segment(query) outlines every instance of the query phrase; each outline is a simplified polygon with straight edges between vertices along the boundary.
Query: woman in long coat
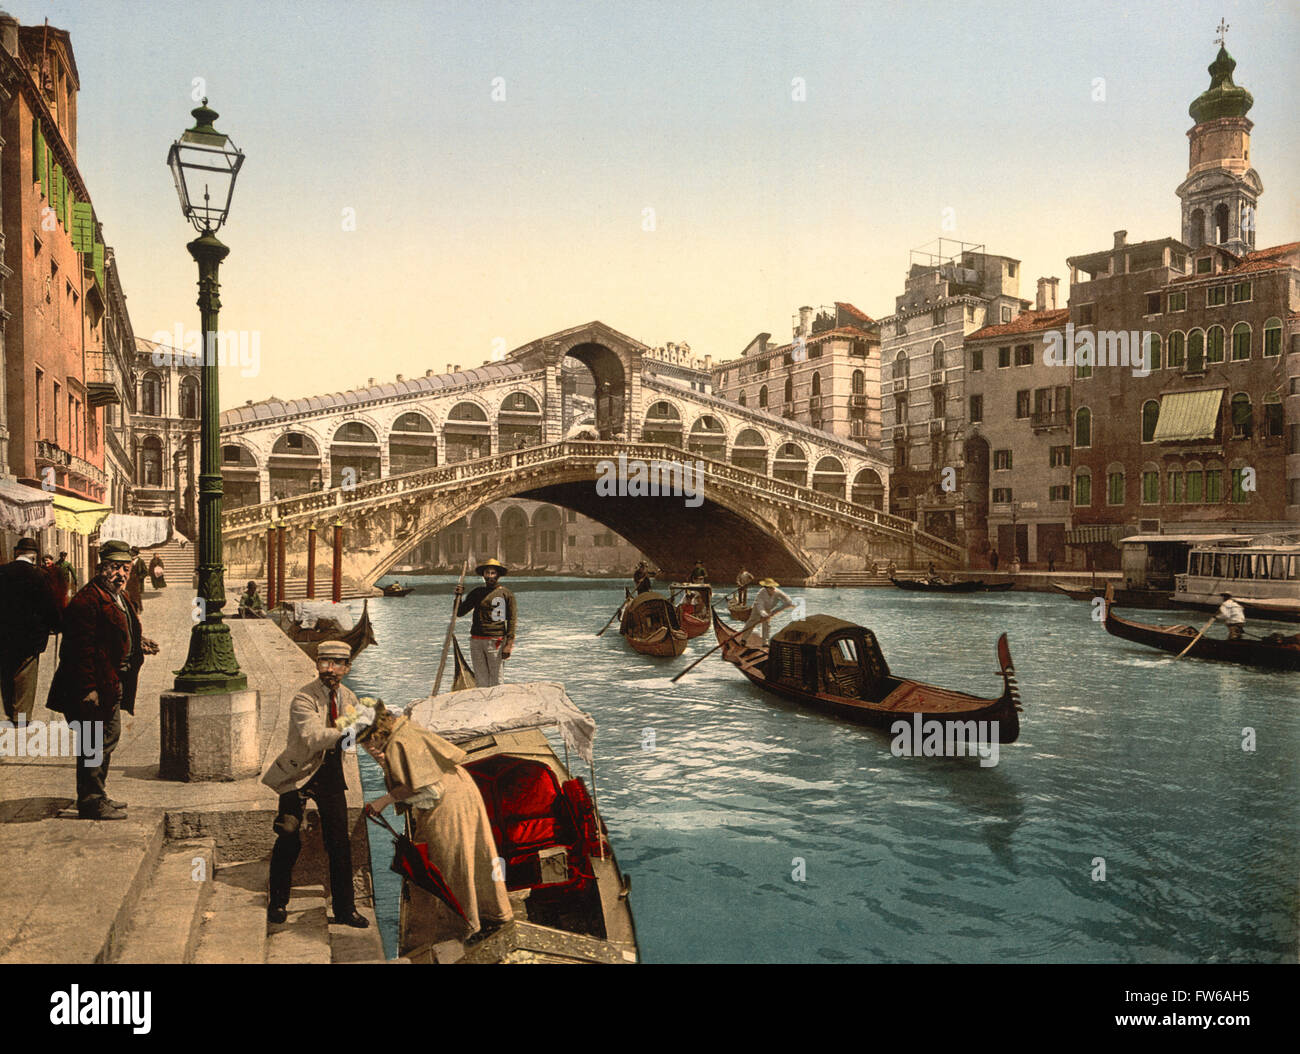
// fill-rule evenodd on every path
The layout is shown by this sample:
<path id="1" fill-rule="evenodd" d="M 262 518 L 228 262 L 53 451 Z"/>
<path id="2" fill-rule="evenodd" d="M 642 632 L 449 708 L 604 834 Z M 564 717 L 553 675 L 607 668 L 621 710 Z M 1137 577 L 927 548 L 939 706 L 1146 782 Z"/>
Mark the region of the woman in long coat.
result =
<path id="1" fill-rule="evenodd" d="M 391 803 L 412 811 L 413 840 L 427 843 L 429 856 L 463 908 L 468 926 L 465 937 L 492 932 L 513 917 L 504 881 L 495 877 L 497 854 L 486 808 L 476 784 L 461 764 L 468 756 L 460 748 L 379 705 L 373 731 L 360 740 L 384 770 L 389 793 L 367 804 L 367 809 L 380 813 Z M 411 907 L 419 919 L 436 919 L 447 910 L 432 894 L 411 885 Z"/>

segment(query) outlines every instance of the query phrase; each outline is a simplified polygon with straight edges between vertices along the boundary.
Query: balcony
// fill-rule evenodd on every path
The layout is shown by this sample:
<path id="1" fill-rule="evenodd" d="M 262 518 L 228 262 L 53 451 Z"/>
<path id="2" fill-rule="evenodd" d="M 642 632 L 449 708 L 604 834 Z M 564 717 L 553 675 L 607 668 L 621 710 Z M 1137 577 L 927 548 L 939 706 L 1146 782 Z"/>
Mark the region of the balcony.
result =
<path id="1" fill-rule="evenodd" d="M 815 414 L 820 410 L 822 399 L 820 395 L 810 396 L 809 403 L 810 410 Z"/>
<path id="2" fill-rule="evenodd" d="M 906 377 L 885 382 L 886 391 L 890 393 L 897 393 L 906 392 L 908 385 L 908 378 Z"/>
<path id="3" fill-rule="evenodd" d="M 866 439 L 868 435 L 867 423 L 864 421 L 852 421 L 850 428 L 850 436 L 855 439 L 862 440 Z"/>
<path id="4" fill-rule="evenodd" d="M 928 423 L 928 430 L 930 435 L 942 434 L 945 429 L 945 423 L 943 418 L 933 418 Z"/>
<path id="5" fill-rule="evenodd" d="M 89 406 L 95 407 L 124 402 L 119 372 L 113 368 L 109 353 L 95 349 L 85 350 L 86 386 Z"/>
<path id="6" fill-rule="evenodd" d="M 35 443 L 35 455 L 38 462 L 43 461 L 51 465 L 63 468 L 69 473 L 78 475 L 101 486 L 107 482 L 103 470 L 82 458 L 71 454 L 49 440 L 37 439 Z"/>
<path id="7" fill-rule="evenodd" d="M 1032 429 L 1036 431 L 1044 431 L 1056 429 L 1064 429 L 1069 427 L 1071 415 L 1069 411 L 1063 410 L 1051 410 L 1049 411 L 1038 411 L 1031 414 L 1030 421 Z"/>
<path id="8" fill-rule="evenodd" d="M 850 396 L 850 407 L 856 409 L 867 409 L 867 396 L 864 394 L 854 394 Z"/>

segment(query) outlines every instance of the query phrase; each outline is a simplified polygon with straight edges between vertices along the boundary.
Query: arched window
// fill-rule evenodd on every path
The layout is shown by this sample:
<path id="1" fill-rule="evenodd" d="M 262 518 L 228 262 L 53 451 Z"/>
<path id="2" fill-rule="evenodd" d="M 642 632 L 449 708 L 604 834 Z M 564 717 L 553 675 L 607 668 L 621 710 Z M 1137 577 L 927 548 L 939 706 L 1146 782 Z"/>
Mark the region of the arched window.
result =
<path id="1" fill-rule="evenodd" d="M 768 407 L 769 403 L 768 389 L 766 384 L 759 389 L 759 407 L 764 409 Z"/>
<path id="2" fill-rule="evenodd" d="M 1111 464 L 1107 470 L 1107 505 L 1118 506 L 1125 504 L 1126 490 L 1126 478 L 1123 466 L 1119 464 Z"/>
<path id="3" fill-rule="evenodd" d="M 1225 332 L 1222 326 L 1215 325 L 1210 328 L 1207 335 L 1206 358 L 1206 363 L 1220 363 L 1224 361 L 1225 343 Z"/>
<path id="4" fill-rule="evenodd" d="M 180 400 L 181 417 L 190 420 L 195 420 L 200 417 L 199 400 L 199 383 L 196 377 L 189 376 L 182 379 L 179 390 Z"/>
<path id="5" fill-rule="evenodd" d="M 1281 437 L 1284 433 L 1284 416 L 1280 393 L 1272 392 L 1264 396 L 1263 400 L 1265 417 L 1262 434 L 1269 437 Z"/>
<path id="6" fill-rule="evenodd" d="M 936 340 L 932 347 L 932 371 L 942 371 L 944 368 L 944 345 L 942 340 Z"/>
<path id="7" fill-rule="evenodd" d="M 162 445 L 160 439 L 155 436 L 149 436 L 143 441 L 139 469 L 141 486 L 158 488 L 162 486 Z"/>
<path id="8" fill-rule="evenodd" d="M 1247 323 L 1242 322 L 1235 325 L 1232 332 L 1232 351 L 1231 355 L 1232 361 L 1248 360 L 1251 356 L 1251 329 Z"/>
<path id="9" fill-rule="evenodd" d="M 1196 373 L 1203 372 L 1205 364 L 1204 345 L 1204 332 L 1196 328 L 1188 333 L 1188 342 L 1186 368 L 1187 372 Z"/>
<path id="10" fill-rule="evenodd" d="M 901 351 L 896 356 L 893 365 L 893 379 L 906 379 L 909 375 L 909 361 L 905 352 Z"/>
<path id="11" fill-rule="evenodd" d="M 150 372 L 145 374 L 141 380 L 141 393 L 140 411 L 143 415 L 152 416 L 162 416 L 161 382 L 160 378 L 156 373 Z"/>
<path id="12" fill-rule="evenodd" d="M 1146 370 L 1158 370 L 1162 368 L 1162 340 L 1159 334 L 1151 333 L 1143 338 L 1145 342 L 1145 352 L 1147 357 Z"/>
<path id="13" fill-rule="evenodd" d="M 1141 504 L 1158 504 L 1160 500 L 1160 475 L 1159 466 L 1154 463 L 1147 463 L 1142 467 L 1141 486 Z"/>
<path id="14" fill-rule="evenodd" d="M 1143 403 L 1141 414 L 1141 431 L 1143 443 L 1149 443 L 1154 441 L 1154 436 L 1159 415 L 1160 405 L 1157 400 L 1149 400 Z"/>
<path id="15" fill-rule="evenodd" d="M 1189 244 L 1192 249 L 1200 249 L 1205 243 L 1205 234 L 1206 220 L 1204 211 L 1198 207 L 1191 213 L 1188 223 L 1188 232 Z"/>
<path id="16" fill-rule="evenodd" d="M 1253 430 L 1253 412 L 1249 395 L 1241 391 L 1232 397 L 1231 404 L 1231 414 L 1234 439 L 1250 438 Z"/>
<path id="17" fill-rule="evenodd" d="M 784 400 L 787 404 L 793 401 L 793 385 L 792 378 L 787 377 L 784 386 Z"/>
<path id="18" fill-rule="evenodd" d="M 1075 422 L 1075 447 L 1087 448 L 1091 446 L 1091 413 L 1087 407 L 1081 407 L 1076 411 Z"/>
<path id="19" fill-rule="evenodd" d="M 855 370 L 852 375 L 852 394 L 857 395 L 861 395 L 865 394 L 865 380 L 863 370 Z"/>
<path id="20" fill-rule="evenodd" d="M 739 405 L 743 407 L 747 405 L 747 398 L 746 394 L 743 390 L 738 393 L 738 401 Z"/>
<path id="21" fill-rule="evenodd" d="M 811 393 L 814 396 L 820 396 L 822 391 L 820 372 L 814 372 L 812 376 L 811 386 L 812 384 Z"/>
<path id="22" fill-rule="evenodd" d="M 1229 240 L 1229 211 L 1227 205 L 1221 203 L 1214 209 L 1215 243 L 1221 245 Z"/>
<path id="23" fill-rule="evenodd" d="M 1281 355 L 1281 336 L 1282 324 L 1280 318 L 1274 317 L 1265 321 L 1264 331 L 1263 353 L 1265 357 L 1275 357 Z"/>
<path id="24" fill-rule="evenodd" d="M 1182 369 L 1185 364 L 1185 338 L 1183 333 L 1176 331 L 1168 335 L 1168 347 L 1167 366 L 1171 369 Z"/>

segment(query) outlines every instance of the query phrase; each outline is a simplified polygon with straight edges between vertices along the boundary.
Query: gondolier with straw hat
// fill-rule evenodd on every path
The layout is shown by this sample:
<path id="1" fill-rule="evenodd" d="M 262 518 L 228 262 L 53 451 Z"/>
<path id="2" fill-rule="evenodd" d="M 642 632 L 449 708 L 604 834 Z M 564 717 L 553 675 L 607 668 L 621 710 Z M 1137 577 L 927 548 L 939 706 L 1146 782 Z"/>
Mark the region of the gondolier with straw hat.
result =
<path id="1" fill-rule="evenodd" d="M 761 626 L 762 641 L 765 645 L 768 641 L 771 618 L 777 613 L 795 605 L 789 596 L 779 589 L 779 583 L 774 579 L 767 577 L 760 580 L 758 584 L 762 587 L 755 598 L 749 618 L 741 630 L 739 636 L 742 641 L 747 642 L 750 631 Z"/>
<path id="2" fill-rule="evenodd" d="M 1221 596 L 1222 602 L 1216 614 L 1216 619 L 1224 621 L 1228 628 L 1228 640 L 1240 640 L 1243 636 L 1245 621 L 1244 609 L 1229 593 L 1223 592 Z"/>
<path id="3" fill-rule="evenodd" d="M 513 593 L 499 584 L 500 578 L 508 573 L 508 568 L 497 559 L 491 558 L 477 566 L 476 573 L 484 577 L 484 585 L 473 589 L 457 606 L 457 617 L 472 613 L 471 634 L 471 660 L 477 685 L 481 687 L 492 687 L 501 683 L 501 664 L 511 656 L 516 636 L 516 602 Z M 463 586 L 457 584 L 454 595 L 459 598 L 463 595 Z"/>

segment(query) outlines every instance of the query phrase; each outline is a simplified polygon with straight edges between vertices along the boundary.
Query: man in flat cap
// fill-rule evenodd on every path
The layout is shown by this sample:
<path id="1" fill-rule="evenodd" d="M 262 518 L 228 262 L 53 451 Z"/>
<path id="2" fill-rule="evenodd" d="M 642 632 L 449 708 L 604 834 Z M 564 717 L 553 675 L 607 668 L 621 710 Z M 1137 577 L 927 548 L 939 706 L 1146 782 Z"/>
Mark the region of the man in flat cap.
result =
<path id="1" fill-rule="evenodd" d="M 474 589 L 458 604 L 457 617 L 473 612 L 471 628 L 471 659 L 476 682 L 480 688 L 500 685 L 501 665 L 511 656 L 516 636 L 516 603 L 512 592 L 500 585 L 498 580 L 509 571 L 500 561 L 492 558 L 479 565 L 475 571 L 484 577 L 484 585 Z M 457 585 L 455 595 L 461 598 L 464 587 Z"/>
<path id="2" fill-rule="evenodd" d="M 50 633 L 60 632 L 60 613 L 49 575 L 36 565 L 40 545 L 32 538 L 21 538 L 15 546 L 13 561 L 0 567 L 0 693 L 5 719 L 16 722 L 30 722 L 34 707 L 40 655 L 45 651 Z"/>
<path id="3" fill-rule="evenodd" d="M 77 814 L 84 819 L 115 820 L 126 818 L 125 803 L 108 799 L 105 786 L 112 754 L 120 735 L 120 712 L 134 713 L 137 678 L 145 656 L 159 653 L 157 644 L 142 635 L 138 614 L 122 595 L 132 560 L 129 545 L 121 541 L 109 541 L 100 546 L 98 575 L 76 594 L 63 613 L 64 640 L 46 706 L 66 716 L 69 722 L 103 722 L 102 754 L 95 765 L 88 764 L 90 757 L 79 758 L 76 768 Z"/>
<path id="4" fill-rule="evenodd" d="M 307 799 L 315 800 L 319 813 L 328 861 L 335 922 L 359 928 L 368 927 L 368 920 L 355 909 L 352 867 L 341 741 L 345 734 L 336 724 L 339 714 L 359 704 L 356 695 L 341 683 L 351 668 L 351 648 L 342 641 L 325 641 L 318 646 L 316 661 L 319 677 L 301 688 L 292 700 L 287 746 L 261 780 L 280 795 L 274 829 L 278 836 L 271 856 L 267 916 L 269 923 L 282 923 L 286 920 L 294 866 L 301 850 L 300 829 Z"/>

